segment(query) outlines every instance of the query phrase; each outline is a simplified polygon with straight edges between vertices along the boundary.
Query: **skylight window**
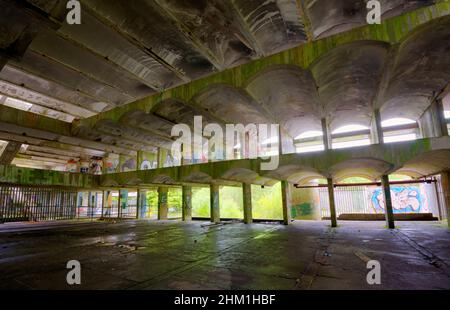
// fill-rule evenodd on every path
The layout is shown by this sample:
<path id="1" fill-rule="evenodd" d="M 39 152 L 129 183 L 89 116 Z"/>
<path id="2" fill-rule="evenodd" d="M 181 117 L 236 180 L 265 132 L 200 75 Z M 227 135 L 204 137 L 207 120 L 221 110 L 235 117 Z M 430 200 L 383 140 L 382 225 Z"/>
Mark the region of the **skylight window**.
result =
<path id="1" fill-rule="evenodd" d="M 322 144 L 319 145 L 303 146 L 301 146 L 296 148 L 296 152 L 299 153 L 306 153 L 310 152 L 323 151 L 324 149 L 324 145 Z"/>
<path id="2" fill-rule="evenodd" d="M 410 119 L 404 118 L 391 118 L 393 119 L 386 120 L 382 122 L 382 127 L 390 127 L 402 125 L 412 124 L 416 123 L 415 121 Z"/>
<path id="3" fill-rule="evenodd" d="M 4 105 L 21 110 L 28 111 L 33 105 L 33 104 L 20 100 L 12 98 L 6 98 Z"/>
<path id="4" fill-rule="evenodd" d="M 301 134 L 295 138 L 296 140 L 300 139 L 304 139 L 318 137 L 323 136 L 323 133 L 320 131 L 308 131 Z"/>
<path id="5" fill-rule="evenodd" d="M 358 131 L 370 129 L 368 127 L 360 125 L 356 125 L 352 124 L 354 125 L 347 125 L 339 128 L 332 132 L 332 134 L 337 134 L 353 132 Z"/>
<path id="6" fill-rule="evenodd" d="M 332 144 L 332 148 L 334 149 L 338 149 L 354 147 L 369 145 L 371 144 L 371 143 L 370 139 L 359 139 L 357 140 L 346 141 L 340 142 L 336 142 Z"/>
<path id="7" fill-rule="evenodd" d="M 389 136 L 385 136 L 384 138 L 384 142 L 387 143 L 399 142 L 406 141 L 410 141 L 415 140 L 417 139 L 417 135 L 414 133 L 410 134 L 408 134 Z"/>

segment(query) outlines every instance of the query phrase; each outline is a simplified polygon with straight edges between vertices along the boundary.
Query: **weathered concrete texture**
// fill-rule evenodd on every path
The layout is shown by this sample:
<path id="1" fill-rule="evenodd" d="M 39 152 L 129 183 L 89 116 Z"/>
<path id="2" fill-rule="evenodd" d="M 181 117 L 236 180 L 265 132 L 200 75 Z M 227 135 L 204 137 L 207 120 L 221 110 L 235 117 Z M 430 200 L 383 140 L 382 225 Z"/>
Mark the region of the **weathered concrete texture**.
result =
<path id="1" fill-rule="evenodd" d="M 324 152 L 301 154 L 285 154 L 280 157 L 278 169 L 265 171 L 260 170 L 260 159 L 210 162 L 208 163 L 141 171 L 134 171 L 117 174 L 100 175 L 100 186 L 118 186 L 135 185 L 137 181 L 141 183 L 149 184 L 168 183 L 176 185 L 184 182 L 201 183 L 210 183 L 214 180 L 218 182 L 229 182 L 229 181 L 262 185 L 272 185 L 281 180 L 286 180 L 293 184 L 297 183 L 302 184 L 308 182 L 312 179 L 334 177 L 337 182 L 350 176 L 360 176 L 375 180 L 387 173 L 401 172 L 414 177 L 426 176 L 450 169 L 450 137 L 440 137 L 442 138 L 425 139 L 393 144 L 380 144 L 348 149 L 331 150 Z"/>
<path id="2" fill-rule="evenodd" d="M 397 57 L 397 62 L 386 95 L 386 102 L 381 111 L 383 119 L 388 115 L 395 115 L 398 117 L 417 119 L 431 103 L 430 99 L 446 87 L 449 83 L 450 59 L 447 52 L 450 48 L 450 31 L 449 29 L 450 17 L 439 19 L 424 26 L 419 30 L 412 33 L 400 46 Z M 407 109 L 404 109 L 406 103 L 409 104 Z"/>
<path id="3" fill-rule="evenodd" d="M 450 244 L 447 229 L 436 224 L 421 222 L 404 222 L 395 230 L 385 230 L 383 222 L 350 222 L 342 221 L 337 229 L 329 228 L 328 222 L 295 221 L 291 226 L 255 224 L 249 225 L 237 223 L 220 226 L 208 225 L 204 222 L 150 221 L 141 220 L 114 223 L 88 222 L 69 222 L 28 224 L 5 224 L 0 227 L 0 289 L 198 289 L 444 289 L 450 289 Z M 69 286 L 66 282 L 66 263 L 72 259 L 80 260 L 82 282 L 81 286 Z M 368 285 L 366 281 L 368 270 L 366 266 L 367 260 L 378 260 L 381 265 L 381 285 Z"/>
<path id="4" fill-rule="evenodd" d="M 360 0 L 326 1 L 328 0 L 306 0 L 304 6 L 305 6 L 311 21 L 313 34 L 315 38 L 321 38 L 351 29 L 356 27 L 366 25 L 366 15 L 367 17 L 366 1 Z M 418 7 L 430 5 L 436 2 L 435 0 L 415 0 L 411 1 L 397 0 L 382 0 L 380 4 L 382 12 L 382 19 L 386 18 L 407 12 L 418 8 Z"/>
<path id="5" fill-rule="evenodd" d="M 22 144 L 17 142 L 7 142 L 7 144 L 3 150 L 2 151 L 0 157 L 0 164 L 3 165 L 9 165 L 20 150 Z"/>
<path id="6" fill-rule="evenodd" d="M 444 200 L 446 204 L 447 212 L 447 214 L 450 214 L 450 171 L 447 171 L 441 174 L 441 181 L 443 192 L 445 198 Z M 448 227 L 450 227 L 450 216 L 448 216 L 447 219 L 448 223 Z"/>
<path id="7" fill-rule="evenodd" d="M 98 183 L 98 179 L 93 175 L 74 173 L 69 173 L 47 170 L 31 169 L 9 166 L 0 165 L 0 183 L 7 183 L 25 185 L 55 186 L 57 186 L 80 188 L 95 188 Z"/>

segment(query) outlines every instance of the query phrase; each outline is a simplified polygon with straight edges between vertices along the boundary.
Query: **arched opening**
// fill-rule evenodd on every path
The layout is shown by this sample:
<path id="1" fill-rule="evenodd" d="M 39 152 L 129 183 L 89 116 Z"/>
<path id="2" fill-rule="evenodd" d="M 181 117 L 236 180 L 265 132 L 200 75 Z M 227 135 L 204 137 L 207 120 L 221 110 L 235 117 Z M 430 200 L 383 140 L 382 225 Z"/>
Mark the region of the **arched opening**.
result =
<path id="1" fill-rule="evenodd" d="M 416 140 L 419 134 L 419 130 L 418 123 L 412 119 L 404 118 L 392 118 L 386 120 L 382 122 L 383 137 L 385 143 L 391 143 Z"/>
<path id="2" fill-rule="evenodd" d="M 365 183 L 369 183 L 373 181 L 369 179 L 368 178 L 355 176 L 356 177 L 348 177 L 340 181 L 339 183 L 346 184 L 350 184 Z"/>

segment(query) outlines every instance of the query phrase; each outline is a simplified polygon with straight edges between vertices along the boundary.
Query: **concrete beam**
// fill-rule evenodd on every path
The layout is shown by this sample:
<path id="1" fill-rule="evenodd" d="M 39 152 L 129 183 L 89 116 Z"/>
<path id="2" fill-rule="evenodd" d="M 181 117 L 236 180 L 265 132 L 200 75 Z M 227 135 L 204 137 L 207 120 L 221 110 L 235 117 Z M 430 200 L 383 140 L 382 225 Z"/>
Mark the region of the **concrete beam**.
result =
<path id="1" fill-rule="evenodd" d="M 120 184 L 124 186 L 131 180 L 139 180 L 143 183 L 150 184 L 166 184 L 181 185 L 187 182 L 203 184 L 209 183 L 213 180 L 228 181 L 243 183 L 250 183 L 258 185 L 273 185 L 279 180 L 285 180 L 297 174 L 306 174 L 317 177 L 325 177 L 328 170 L 339 176 L 342 172 L 351 173 L 356 170 L 361 172 L 361 167 L 368 166 L 364 173 L 370 173 L 375 178 L 379 178 L 383 174 L 399 170 L 407 163 L 409 167 L 417 165 L 411 161 L 422 156 L 430 158 L 434 152 L 440 159 L 429 173 L 437 173 L 445 169 L 447 161 L 444 155 L 450 151 L 450 137 L 423 139 L 401 143 L 379 144 L 346 149 L 332 150 L 321 152 L 290 154 L 285 154 L 281 156 L 278 170 L 261 171 L 261 159 L 247 159 L 228 161 L 221 161 L 140 171 L 101 175 L 101 184 Z M 423 166 L 420 170 L 428 171 Z"/>
<path id="2" fill-rule="evenodd" d="M 211 222 L 216 223 L 220 223 L 220 211 L 219 198 L 220 186 L 217 184 L 210 184 L 210 210 Z"/>
<path id="3" fill-rule="evenodd" d="M 185 221 L 191 221 L 192 219 L 192 188 L 191 186 L 183 185 L 182 188 L 182 220 Z"/>
<path id="4" fill-rule="evenodd" d="M 30 169 L 6 165 L 0 165 L 0 183 L 27 185 L 52 186 L 60 186 L 78 188 L 87 188 L 92 189 L 98 186 L 99 177 L 97 176 L 87 174 L 73 173 L 45 170 Z"/>
<path id="5" fill-rule="evenodd" d="M 331 220 L 331 227 L 337 227 L 337 218 L 335 202 L 334 187 L 333 179 L 331 178 L 327 178 L 328 193 L 329 199 L 330 216 Z"/>
<path id="6" fill-rule="evenodd" d="M 8 142 L 3 151 L 0 155 L 0 165 L 7 165 L 11 164 L 12 161 L 19 152 L 22 144 L 17 142 Z"/>
<path id="7" fill-rule="evenodd" d="M 427 108 L 419 119 L 419 126 L 423 137 L 427 138 L 448 136 L 447 121 L 445 118 L 444 109 L 442 99 L 437 98 L 433 100 L 428 108 Z"/>
<path id="8" fill-rule="evenodd" d="M 383 175 L 381 180 L 382 182 L 382 187 L 384 198 L 385 208 L 386 226 L 390 229 L 394 229 L 395 227 L 393 210 L 392 203 L 391 194 L 388 175 Z"/>
<path id="9" fill-rule="evenodd" d="M 244 219 L 244 223 L 249 224 L 253 223 L 252 210 L 252 199 L 251 184 L 245 183 L 242 184 L 243 192 L 243 199 Z"/>

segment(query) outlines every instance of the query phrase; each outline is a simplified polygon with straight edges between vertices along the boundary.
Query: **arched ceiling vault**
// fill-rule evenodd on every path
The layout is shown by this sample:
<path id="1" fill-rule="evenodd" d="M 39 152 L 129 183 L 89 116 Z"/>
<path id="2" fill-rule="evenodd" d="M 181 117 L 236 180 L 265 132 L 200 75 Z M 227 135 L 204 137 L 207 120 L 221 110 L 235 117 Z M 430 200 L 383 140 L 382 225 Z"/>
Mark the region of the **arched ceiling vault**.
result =
<path id="1" fill-rule="evenodd" d="M 450 17 L 448 16 L 436 20 L 429 23 L 414 32 L 400 45 L 394 70 L 391 78 L 389 84 L 381 111 L 382 118 L 386 119 L 392 116 L 401 117 L 417 120 L 429 105 L 432 99 L 442 91 L 450 83 Z"/>
<path id="2" fill-rule="evenodd" d="M 354 159 L 350 159 L 339 163 L 332 166 L 328 172 L 330 177 L 334 178 L 335 182 L 338 182 L 352 176 L 361 176 L 374 181 L 380 178 L 384 174 L 390 172 L 393 167 L 393 165 L 382 160 L 371 158 L 356 158 Z"/>
<path id="3" fill-rule="evenodd" d="M 329 122 L 331 131 L 350 123 L 366 126 L 369 126 L 373 108 L 373 101 L 378 91 L 384 65 L 388 51 L 389 45 L 383 42 L 365 41 L 358 41 L 337 47 L 314 62 L 311 66 L 311 70 L 317 84 L 319 97 L 324 110 L 325 115 L 329 118 Z"/>
<path id="4" fill-rule="evenodd" d="M 323 114 L 317 93 L 315 82 L 310 71 L 302 69 L 296 66 L 281 65 L 268 68 L 259 73 L 247 82 L 246 89 L 251 96 L 268 110 L 280 123 L 292 137 L 296 137 L 303 132 L 311 130 L 321 130 L 321 118 Z"/>

